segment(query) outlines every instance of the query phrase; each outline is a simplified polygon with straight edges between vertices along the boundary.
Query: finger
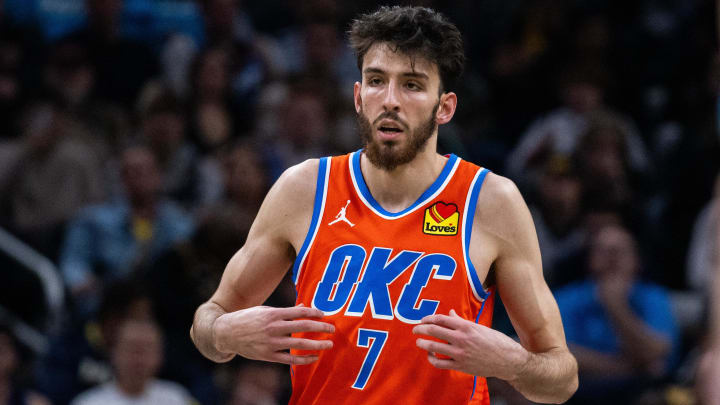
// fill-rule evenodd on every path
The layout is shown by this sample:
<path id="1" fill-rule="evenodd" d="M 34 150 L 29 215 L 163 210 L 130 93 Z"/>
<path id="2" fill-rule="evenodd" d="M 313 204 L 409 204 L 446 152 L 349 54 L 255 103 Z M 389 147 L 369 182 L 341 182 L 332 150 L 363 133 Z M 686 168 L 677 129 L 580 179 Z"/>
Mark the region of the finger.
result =
<path id="1" fill-rule="evenodd" d="M 436 325 L 432 324 L 422 324 L 414 327 L 412 332 L 414 334 L 432 336 L 446 341 L 452 344 L 456 343 L 456 338 L 455 333 L 453 330 Z"/>
<path id="2" fill-rule="evenodd" d="M 292 365 L 303 365 L 310 364 L 318 360 L 319 356 L 315 355 L 296 355 L 284 352 L 276 352 L 270 357 L 269 361 L 287 364 Z"/>
<path id="3" fill-rule="evenodd" d="M 457 313 L 454 309 L 451 309 L 449 313 L 449 314 L 451 317 L 460 318 L 462 319 Z"/>
<path id="4" fill-rule="evenodd" d="M 457 354 L 457 349 L 452 346 L 448 344 L 426 339 L 419 338 L 416 340 L 416 344 L 418 347 L 431 353 L 436 353 L 445 355 L 451 357 L 455 358 Z"/>
<path id="5" fill-rule="evenodd" d="M 315 332 L 334 333 L 335 329 L 334 325 L 326 322 L 311 320 L 291 320 L 289 321 L 284 321 L 278 322 L 276 327 L 274 328 L 273 332 L 281 335 L 287 335 L 300 332 Z"/>
<path id="6" fill-rule="evenodd" d="M 276 308 L 275 311 L 276 319 L 290 320 L 300 318 L 322 318 L 324 315 L 324 313 L 318 309 L 301 306 L 294 306 L 296 307 L 282 308 Z"/>
<path id="7" fill-rule="evenodd" d="M 442 359 L 438 358 L 431 353 L 428 353 L 428 361 L 435 367 L 441 369 L 457 369 L 455 360 L 451 359 Z"/>
<path id="8" fill-rule="evenodd" d="M 431 315 L 425 317 L 421 320 L 421 324 L 433 324 L 445 327 L 451 329 L 457 329 L 461 327 L 466 320 L 458 317 L 451 317 L 447 315 L 437 314 Z"/>
<path id="9" fill-rule="evenodd" d="M 287 338 L 282 338 L 275 341 L 279 350 L 297 349 L 300 350 L 324 350 L 329 349 L 333 347 L 333 342 L 330 340 L 317 340 L 301 338 L 285 337 Z"/>

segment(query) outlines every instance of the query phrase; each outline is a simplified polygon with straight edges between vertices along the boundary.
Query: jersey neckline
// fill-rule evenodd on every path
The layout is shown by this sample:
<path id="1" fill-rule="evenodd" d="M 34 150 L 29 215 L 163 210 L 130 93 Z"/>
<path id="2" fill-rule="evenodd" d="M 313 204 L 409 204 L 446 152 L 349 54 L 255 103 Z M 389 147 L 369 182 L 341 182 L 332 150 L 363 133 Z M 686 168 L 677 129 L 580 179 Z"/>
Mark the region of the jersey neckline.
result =
<path id="1" fill-rule="evenodd" d="M 360 158 L 363 150 L 361 149 L 352 153 L 349 160 L 349 168 L 354 188 L 364 204 L 376 214 L 385 219 L 396 219 L 408 215 L 434 198 L 442 191 L 451 179 L 459 164 L 460 160 L 455 154 L 450 154 L 440 174 L 435 180 L 421 195 L 415 202 L 405 209 L 399 212 L 394 213 L 386 210 L 375 200 L 365 182 L 360 165 Z"/>

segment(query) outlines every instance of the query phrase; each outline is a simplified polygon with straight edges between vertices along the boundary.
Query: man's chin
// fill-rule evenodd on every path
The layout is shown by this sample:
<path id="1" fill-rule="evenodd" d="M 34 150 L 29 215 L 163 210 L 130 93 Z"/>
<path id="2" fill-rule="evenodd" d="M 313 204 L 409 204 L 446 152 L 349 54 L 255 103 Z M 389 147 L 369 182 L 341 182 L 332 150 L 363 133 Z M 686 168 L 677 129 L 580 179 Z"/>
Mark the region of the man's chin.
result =
<path id="1" fill-rule="evenodd" d="M 389 153 L 395 153 L 393 152 L 399 150 L 400 146 L 399 142 L 392 140 L 385 140 L 387 141 L 382 141 L 378 142 L 379 148 L 380 150 L 385 151 L 389 151 Z"/>
<path id="2" fill-rule="evenodd" d="M 382 144 L 380 144 L 371 149 L 366 148 L 365 153 L 371 164 L 380 169 L 388 171 L 391 171 L 407 162 L 403 161 L 401 152 L 396 144 L 389 146 Z"/>

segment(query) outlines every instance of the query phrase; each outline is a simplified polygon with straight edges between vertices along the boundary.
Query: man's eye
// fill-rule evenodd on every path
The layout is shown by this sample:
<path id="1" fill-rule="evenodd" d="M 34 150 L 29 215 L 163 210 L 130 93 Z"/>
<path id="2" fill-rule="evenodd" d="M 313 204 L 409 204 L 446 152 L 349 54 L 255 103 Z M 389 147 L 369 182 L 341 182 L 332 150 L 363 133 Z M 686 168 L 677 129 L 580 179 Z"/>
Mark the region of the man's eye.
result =
<path id="1" fill-rule="evenodd" d="M 417 83 L 413 82 L 408 82 L 406 85 L 407 88 L 411 90 L 419 90 L 420 88 L 420 87 Z"/>
<path id="2" fill-rule="evenodd" d="M 379 78 L 373 78 L 369 79 L 369 84 L 374 85 L 378 85 L 382 83 L 382 80 Z"/>

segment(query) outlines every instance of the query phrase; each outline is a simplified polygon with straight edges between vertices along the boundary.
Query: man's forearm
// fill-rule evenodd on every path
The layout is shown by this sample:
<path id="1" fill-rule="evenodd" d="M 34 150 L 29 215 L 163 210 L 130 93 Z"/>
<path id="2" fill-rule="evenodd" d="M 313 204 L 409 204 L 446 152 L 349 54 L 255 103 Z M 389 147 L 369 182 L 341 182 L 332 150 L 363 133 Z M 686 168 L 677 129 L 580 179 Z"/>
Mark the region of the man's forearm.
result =
<path id="1" fill-rule="evenodd" d="M 215 346 L 213 327 L 217 318 L 226 313 L 224 309 L 215 303 L 208 301 L 200 306 L 196 311 L 193 324 L 190 330 L 190 336 L 195 345 L 204 356 L 211 360 L 219 363 L 231 360 L 236 355 L 229 353 L 223 353 L 217 350 Z"/>
<path id="2" fill-rule="evenodd" d="M 516 378 L 508 381 L 513 387 L 531 401 L 545 403 L 562 403 L 568 400 L 575 392 L 578 386 L 577 371 L 577 362 L 571 353 L 565 349 L 554 349 L 544 353 L 530 353 L 528 360 Z"/>

